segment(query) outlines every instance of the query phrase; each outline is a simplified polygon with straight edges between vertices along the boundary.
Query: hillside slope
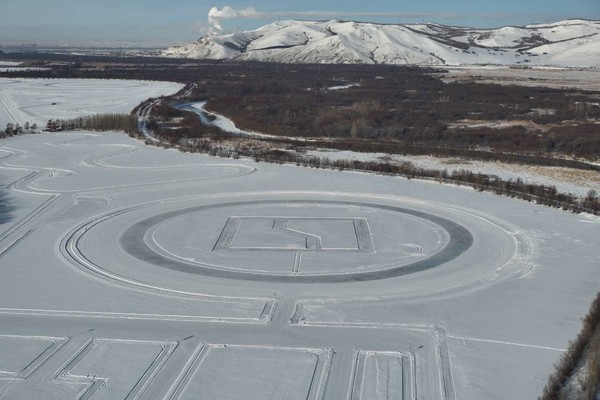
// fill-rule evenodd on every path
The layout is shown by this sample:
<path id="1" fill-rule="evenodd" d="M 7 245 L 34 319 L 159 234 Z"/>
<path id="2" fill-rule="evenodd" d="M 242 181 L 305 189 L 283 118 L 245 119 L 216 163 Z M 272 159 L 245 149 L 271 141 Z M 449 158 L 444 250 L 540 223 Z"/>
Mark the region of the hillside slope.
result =
<path id="1" fill-rule="evenodd" d="M 280 21 L 262 27 L 256 30 L 239 32 L 232 34 L 206 36 L 195 42 L 169 48 L 162 55 L 169 57 L 204 59 L 226 59 L 268 61 L 286 63 L 349 63 L 423 65 L 465 65 L 486 64 L 509 65 L 548 65 L 578 67 L 591 67 L 600 66 L 600 21 L 568 20 L 550 24 L 509 27 L 489 30 L 431 24 L 389 25 L 332 20 L 324 22 L 298 21 Z"/>

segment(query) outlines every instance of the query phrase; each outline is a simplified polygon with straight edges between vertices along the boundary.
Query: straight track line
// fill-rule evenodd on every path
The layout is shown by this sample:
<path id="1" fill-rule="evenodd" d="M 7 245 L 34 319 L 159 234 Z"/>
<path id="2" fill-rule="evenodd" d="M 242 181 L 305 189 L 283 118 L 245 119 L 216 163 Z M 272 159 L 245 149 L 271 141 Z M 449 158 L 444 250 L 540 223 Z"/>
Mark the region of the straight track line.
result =
<path id="1" fill-rule="evenodd" d="M 512 346 L 530 348 L 562 352 L 566 351 L 566 349 L 546 346 L 535 345 L 513 342 L 496 340 L 490 339 L 476 338 L 447 335 L 447 338 L 455 339 L 465 341 L 470 341 L 488 343 L 508 345 Z"/>

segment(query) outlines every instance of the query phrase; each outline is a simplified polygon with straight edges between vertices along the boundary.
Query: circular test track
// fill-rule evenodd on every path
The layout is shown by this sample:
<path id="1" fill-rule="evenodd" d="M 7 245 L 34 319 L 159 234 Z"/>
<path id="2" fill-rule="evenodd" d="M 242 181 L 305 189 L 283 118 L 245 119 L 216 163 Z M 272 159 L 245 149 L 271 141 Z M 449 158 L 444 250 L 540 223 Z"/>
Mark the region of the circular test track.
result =
<path id="1" fill-rule="evenodd" d="M 490 220 L 465 210 L 457 210 L 409 199 L 391 200 L 335 193 L 283 195 L 266 193 L 246 196 L 233 195 L 216 198 L 191 198 L 170 202 L 157 202 L 114 211 L 84 222 L 63 237 L 59 250 L 69 262 L 80 270 L 110 282 L 149 291 L 179 296 L 202 296 L 212 293 L 216 295 L 257 293 L 256 282 L 264 282 L 263 291 L 290 290 L 295 287 L 308 297 L 323 295 L 323 288 L 335 286 L 336 295 L 355 293 L 352 285 L 373 282 L 381 293 L 392 293 L 405 297 L 419 297 L 464 290 L 485 285 L 508 276 L 520 275 L 524 272 L 521 267 L 531 249 L 519 233 L 501 221 Z M 204 254 L 215 256 L 212 247 L 225 220 L 224 215 L 238 215 L 245 212 L 244 208 L 261 206 L 267 211 L 284 205 L 295 207 L 313 206 L 318 208 L 335 207 L 341 209 L 366 209 L 374 215 L 381 213 L 381 221 L 391 221 L 390 215 L 418 220 L 443 232 L 446 240 L 437 247 L 418 256 L 407 256 L 397 262 L 391 258 L 368 269 L 360 265 L 341 271 L 314 270 L 293 274 L 266 270 L 256 271 L 251 268 L 236 267 L 197 260 L 162 251 L 152 241 L 152 231 L 166 223 L 178 226 L 178 218 L 184 220 L 208 216 L 219 219 L 219 226 L 207 222 L 207 229 L 216 231 L 203 247 Z M 374 242 L 373 252 L 369 254 L 352 253 L 351 257 L 381 256 L 379 235 Z M 271 256 L 279 253 L 256 252 L 248 253 L 260 260 L 270 260 Z M 347 253 L 328 253 L 334 261 L 343 260 Z"/>
<path id="2" fill-rule="evenodd" d="M 419 211 L 386 205 L 343 201 L 295 200 L 259 200 L 257 201 L 244 201 L 194 207 L 161 214 L 143 220 L 131 226 L 120 238 L 120 244 L 126 252 L 145 262 L 173 270 L 187 273 L 204 275 L 220 278 L 238 279 L 265 282 L 310 283 L 323 283 L 356 282 L 384 279 L 424 271 L 441 265 L 457 257 L 468 249 L 473 244 L 473 238 L 470 232 L 460 225 L 447 219 Z M 145 243 L 144 238 L 146 232 L 154 226 L 169 219 L 193 212 L 210 210 L 219 207 L 231 207 L 261 204 L 282 204 L 329 204 L 343 206 L 354 206 L 385 210 L 406 214 L 429 221 L 442 227 L 449 235 L 449 240 L 442 250 L 425 259 L 408 264 L 374 271 L 333 274 L 298 275 L 284 275 L 260 273 L 255 273 L 214 268 L 207 265 L 197 264 L 193 265 L 174 259 L 169 258 L 156 252 Z"/>

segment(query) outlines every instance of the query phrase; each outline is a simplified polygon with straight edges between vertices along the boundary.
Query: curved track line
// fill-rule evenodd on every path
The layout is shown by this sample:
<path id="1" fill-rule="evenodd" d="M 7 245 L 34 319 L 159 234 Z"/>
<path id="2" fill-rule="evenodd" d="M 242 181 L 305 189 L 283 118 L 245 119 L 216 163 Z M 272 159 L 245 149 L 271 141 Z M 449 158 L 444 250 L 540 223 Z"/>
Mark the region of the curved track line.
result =
<path id="1" fill-rule="evenodd" d="M 42 170 L 23 167 L 15 167 L 11 166 L 4 160 L 0 168 L 8 168 L 18 170 L 33 171 L 27 175 L 14 181 L 7 185 L 7 190 L 31 194 L 49 196 L 49 198 L 41 204 L 36 207 L 30 212 L 12 225 L 6 230 L 0 234 L 0 243 L 4 248 L 0 254 L 1 257 L 8 251 L 13 248 L 34 230 L 39 226 L 32 227 L 25 233 L 16 238 L 10 242 L 8 238 L 31 221 L 37 216 L 42 214 L 47 208 L 60 198 L 59 193 L 48 193 L 44 194 L 36 193 L 31 193 L 30 191 L 21 189 L 18 186 L 27 182 L 35 180 L 41 174 Z M 3 146 L 0 149 L 10 154 L 6 159 L 9 159 L 23 153 Z"/>
<path id="2" fill-rule="evenodd" d="M 124 250 L 137 258 L 155 265 L 178 271 L 215 277 L 239 279 L 263 282 L 320 283 L 358 282 L 383 279 L 424 271 L 436 267 L 457 257 L 471 247 L 473 238 L 469 231 L 457 224 L 447 219 L 415 210 L 378 204 L 345 201 L 311 200 L 260 200 L 223 203 L 216 205 L 201 206 L 171 212 L 148 218 L 130 227 L 121 237 L 120 244 Z M 263 274 L 236 270 L 216 269 L 203 264 L 191 265 L 165 257 L 151 250 L 143 241 L 144 234 L 151 227 L 167 219 L 186 213 L 218 207 L 231 206 L 239 206 L 259 204 L 279 204 L 277 203 L 352 205 L 380 209 L 408 214 L 428 220 L 440 226 L 450 234 L 450 240 L 443 249 L 426 259 L 406 265 L 393 267 L 381 270 L 362 272 L 351 272 L 340 274 L 290 275 Z"/>
<path id="3" fill-rule="evenodd" d="M 241 164 L 199 164 L 194 167 L 203 168 L 213 168 L 225 167 L 238 171 L 231 174 L 175 180 L 132 184 L 86 189 L 47 189 L 39 186 L 35 177 L 41 175 L 45 170 L 51 175 L 55 171 L 61 171 L 68 175 L 75 175 L 75 171 L 63 169 L 40 167 L 34 167 L 15 165 L 4 162 L 3 166 L 8 168 L 15 169 L 35 171 L 31 175 L 14 182 L 10 185 L 9 189 L 19 191 L 24 193 L 49 194 L 54 195 L 70 193 L 91 193 L 99 191 L 108 191 L 128 189 L 134 189 L 142 187 L 147 187 L 205 181 L 215 181 L 223 179 L 235 178 L 247 176 L 259 170 L 255 167 L 252 167 Z M 20 150 L 2 146 L 1 149 L 10 153 L 15 157 L 19 153 L 24 154 Z M 84 137 L 79 137 L 69 141 L 61 143 L 60 145 L 68 145 L 74 141 L 85 140 L 90 139 L 90 135 L 84 134 Z M 26 181 L 30 181 L 26 189 L 17 189 L 16 185 Z M 96 158 L 117 156 L 123 153 L 114 154 L 110 153 L 108 154 L 96 156 Z M 189 168 L 193 166 L 172 166 L 169 168 Z M 159 166 L 155 169 L 161 169 Z"/>
<path id="4" fill-rule="evenodd" d="M 273 298 L 267 297 L 255 297 L 217 296 L 188 291 L 176 290 L 145 283 L 124 277 L 118 274 L 113 273 L 95 264 L 86 258 L 79 250 L 78 243 L 81 238 L 90 227 L 97 223 L 102 222 L 112 217 L 137 209 L 144 208 L 144 206 L 135 206 L 105 214 L 104 216 L 96 218 L 79 225 L 62 238 L 58 246 L 58 251 L 69 264 L 74 266 L 81 271 L 94 276 L 104 281 L 108 281 L 131 288 L 144 290 L 163 295 L 200 299 L 218 302 L 227 302 L 227 300 L 238 301 L 254 301 L 263 302 L 267 304 L 274 302 Z"/>

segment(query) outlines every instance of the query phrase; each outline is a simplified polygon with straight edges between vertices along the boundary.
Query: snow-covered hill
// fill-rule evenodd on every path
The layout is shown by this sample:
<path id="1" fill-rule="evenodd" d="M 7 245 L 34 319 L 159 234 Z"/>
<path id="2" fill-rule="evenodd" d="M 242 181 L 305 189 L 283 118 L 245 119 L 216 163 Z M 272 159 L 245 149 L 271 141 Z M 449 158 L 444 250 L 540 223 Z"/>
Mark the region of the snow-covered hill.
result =
<path id="1" fill-rule="evenodd" d="M 214 35 L 204 37 L 195 42 L 169 48 L 162 54 L 169 57 L 204 59 L 231 59 L 268 61 L 288 63 L 370 63 L 432 65 L 472 65 L 476 64 L 525 65 L 547 65 L 585 67 L 600 67 L 600 21 L 577 20 L 560 21 L 556 23 L 521 27 L 506 27 L 488 30 L 430 24 L 390 25 L 333 20 L 325 22 L 297 21 L 281 21 L 264 26 L 256 30 L 218 36 Z"/>

